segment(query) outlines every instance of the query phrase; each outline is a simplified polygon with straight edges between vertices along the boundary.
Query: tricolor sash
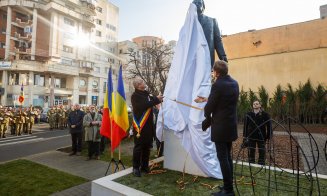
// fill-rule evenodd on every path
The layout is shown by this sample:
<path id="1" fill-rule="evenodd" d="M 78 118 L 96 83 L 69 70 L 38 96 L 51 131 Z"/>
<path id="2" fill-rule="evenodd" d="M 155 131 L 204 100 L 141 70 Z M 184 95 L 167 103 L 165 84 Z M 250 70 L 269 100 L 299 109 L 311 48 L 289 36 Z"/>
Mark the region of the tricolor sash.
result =
<path id="1" fill-rule="evenodd" d="M 141 130 L 142 130 L 149 117 L 151 112 L 151 108 L 150 108 L 145 112 L 144 112 L 139 121 L 138 121 L 134 115 L 133 116 L 133 126 L 135 129 L 137 133 L 137 137 L 140 137 Z"/>

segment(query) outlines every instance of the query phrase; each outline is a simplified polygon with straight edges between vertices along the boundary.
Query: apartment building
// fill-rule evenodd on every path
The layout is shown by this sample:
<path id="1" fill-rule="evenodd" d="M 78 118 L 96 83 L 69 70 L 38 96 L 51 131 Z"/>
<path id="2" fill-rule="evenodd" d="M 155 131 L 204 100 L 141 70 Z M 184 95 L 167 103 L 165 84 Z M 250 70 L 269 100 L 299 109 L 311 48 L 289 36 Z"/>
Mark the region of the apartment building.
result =
<path id="1" fill-rule="evenodd" d="M 60 104 L 68 105 L 73 103 L 102 105 L 107 78 L 107 73 L 110 66 L 117 72 L 120 63 L 117 55 L 118 49 L 117 41 L 118 37 L 119 8 L 105 0 L 14 0 L 0 0 L 0 80 L 1 88 L 0 93 L 2 105 L 17 105 L 20 92 L 23 84 L 25 101 L 23 106 L 36 105 L 44 107 Z"/>

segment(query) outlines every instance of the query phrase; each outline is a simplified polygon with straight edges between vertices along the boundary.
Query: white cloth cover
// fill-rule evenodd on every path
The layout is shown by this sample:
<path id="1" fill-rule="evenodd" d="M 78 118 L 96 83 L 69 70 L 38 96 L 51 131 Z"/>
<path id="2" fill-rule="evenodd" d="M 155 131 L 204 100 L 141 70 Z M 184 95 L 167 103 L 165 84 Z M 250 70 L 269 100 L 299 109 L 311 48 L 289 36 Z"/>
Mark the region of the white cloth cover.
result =
<path id="1" fill-rule="evenodd" d="M 156 133 L 159 140 L 163 139 L 162 137 L 164 129 L 174 131 L 175 135 L 179 138 L 183 147 L 191 156 L 193 160 L 197 165 L 207 176 L 222 179 L 222 175 L 216 153 L 215 145 L 211 141 L 211 128 L 204 132 L 201 125 L 204 118 L 204 114 L 203 110 L 198 110 L 173 101 L 175 100 L 181 102 L 203 109 L 206 103 L 197 103 L 193 101 L 197 96 L 208 97 L 210 92 L 211 84 L 211 65 L 209 49 L 207 43 L 201 24 L 198 22 L 197 9 L 195 5 L 191 3 L 186 18 L 185 22 L 180 32 L 173 60 L 169 72 L 164 94 L 165 98 L 162 107 L 159 112 L 158 117 Z"/>

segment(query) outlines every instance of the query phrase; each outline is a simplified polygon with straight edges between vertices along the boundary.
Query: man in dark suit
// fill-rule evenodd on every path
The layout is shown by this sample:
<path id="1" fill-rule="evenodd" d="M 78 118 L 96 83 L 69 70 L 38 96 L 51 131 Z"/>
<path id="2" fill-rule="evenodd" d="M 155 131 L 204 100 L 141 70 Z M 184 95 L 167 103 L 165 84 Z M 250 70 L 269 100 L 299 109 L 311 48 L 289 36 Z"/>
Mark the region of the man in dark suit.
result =
<path id="1" fill-rule="evenodd" d="M 217 61 L 214 65 L 213 70 L 214 74 L 217 78 L 213 85 L 204 110 L 205 119 L 202 124 L 202 128 L 204 131 L 211 126 L 211 140 L 215 142 L 218 160 L 219 160 L 222 173 L 223 177 L 224 186 L 221 187 L 221 191 L 213 194 L 214 195 L 234 195 L 233 186 L 233 163 L 231 158 L 231 154 L 232 142 L 236 140 L 238 136 L 237 133 L 237 117 L 236 110 L 239 93 L 239 87 L 237 82 L 228 75 L 228 64 L 224 61 Z"/>
<path id="2" fill-rule="evenodd" d="M 220 32 L 216 19 L 207 16 L 203 14 L 203 13 L 205 9 L 205 5 L 203 0 L 193 0 L 193 5 L 194 3 L 197 7 L 198 19 L 203 29 L 204 34 L 208 43 L 209 50 L 210 52 L 211 62 L 211 66 L 213 66 L 215 59 L 214 51 L 216 50 L 217 53 L 220 60 L 225 60 L 223 61 L 228 62 L 223 45 L 222 40 L 220 33 Z"/>
<path id="3" fill-rule="evenodd" d="M 84 112 L 83 113 L 80 109 L 80 105 L 79 104 L 75 104 L 74 109 L 74 111 L 71 111 L 68 117 L 67 122 L 70 128 L 70 131 L 72 139 L 72 152 L 68 155 L 81 155 L 82 147 L 83 128 L 83 124 Z"/>
<path id="4" fill-rule="evenodd" d="M 133 109 L 133 125 L 134 129 L 133 130 L 134 138 L 133 161 L 133 174 L 138 177 L 141 177 L 140 169 L 148 174 L 149 170 L 148 162 L 149 163 L 150 150 L 153 144 L 154 132 L 153 112 L 152 108 L 156 105 L 162 102 L 163 96 L 159 95 L 160 96 L 155 97 L 151 95 L 145 90 L 146 86 L 143 80 L 138 78 L 133 81 L 133 85 L 135 90 L 131 97 L 131 101 Z"/>

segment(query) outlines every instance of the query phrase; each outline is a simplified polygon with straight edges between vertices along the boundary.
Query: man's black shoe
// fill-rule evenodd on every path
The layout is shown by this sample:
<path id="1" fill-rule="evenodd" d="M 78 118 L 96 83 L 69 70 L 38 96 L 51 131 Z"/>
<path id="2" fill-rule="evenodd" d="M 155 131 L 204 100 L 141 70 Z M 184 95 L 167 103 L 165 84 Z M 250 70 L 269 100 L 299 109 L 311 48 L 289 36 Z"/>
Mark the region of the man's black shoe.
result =
<path id="1" fill-rule="evenodd" d="M 221 191 L 214 193 L 213 193 L 210 195 L 217 196 L 235 196 L 235 193 L 233 191 L 229 192 L 225 190 L 221 190 Z"/>
<path id="2" fill-rule="evenodd" d="M 77 154 L 74 152 L 72 152 L 68 155 L 71 156 Z"/>
<path id="3" fill-rule="evenodd" d="M 146 168 L 141 168 L 141 171 L 145 173 L 150 173 L 150 169 L 148 167 Z"/>
<path id="4" fill-rule="evenodd" d="M 141 177 L 141 173 L 139 169 L 133 169 L 133 175 L 137 177 Z"/>

